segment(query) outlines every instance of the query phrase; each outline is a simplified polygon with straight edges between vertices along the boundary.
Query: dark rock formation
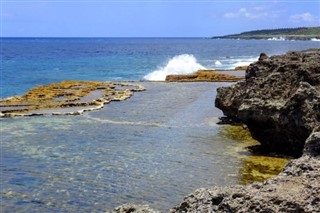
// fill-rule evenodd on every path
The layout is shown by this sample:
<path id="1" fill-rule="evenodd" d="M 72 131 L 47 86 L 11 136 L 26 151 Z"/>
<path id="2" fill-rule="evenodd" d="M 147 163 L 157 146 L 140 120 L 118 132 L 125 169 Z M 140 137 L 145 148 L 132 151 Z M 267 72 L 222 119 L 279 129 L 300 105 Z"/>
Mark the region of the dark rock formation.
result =
<path id="1" fill-rule="evenodd" d="M 247 125 L 254 138 L 260 141 L 264 150 L 270 152 L 274 152 L 296 156 L 301 156 L 305 141 L 313 130 L 319 127 L 320 119 L 320 48 L 299 52 L 289 52 L 284 55 L 268 57 L 262 53 L 258 61 L 250 65 L 246 71 L 246 79 L 229 87 L 219 88 L 215 104 L 219 108 L 229 117 L 234 117 L 240 120 Z"/>
<path id="2" fill-rule="evenodd" d="M 156 211 L 150 208 L 146 205 L 141 205 L 129 204 L 125 204 L 120 206 L 115 208 L 115 209 L 110 212 L 107 211 L 107 213 L 161 213 L 158 211 Z"/>

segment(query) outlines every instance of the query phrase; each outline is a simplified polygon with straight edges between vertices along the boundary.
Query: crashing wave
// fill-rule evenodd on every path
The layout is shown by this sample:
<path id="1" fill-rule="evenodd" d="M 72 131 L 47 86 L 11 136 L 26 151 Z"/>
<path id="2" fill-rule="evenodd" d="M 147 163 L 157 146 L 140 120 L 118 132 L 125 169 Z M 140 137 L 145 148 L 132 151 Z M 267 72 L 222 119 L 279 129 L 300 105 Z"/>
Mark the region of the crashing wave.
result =
<path id="1" fill-rule="evenodd" d="M 172 74 L 189 74 L 201 69 L 206 69 L 205 67 L 198 63 L 197 64 L 197 60 L 193 55 L 187 54 L 181 54 L 183 55 L 179 55 L 172 57 L 169 61 L 164 67 L 160 67 L 160 68 L 150 73 L 145 76 L 144 77 L 145 80 L 156 81 L 164 81 L 167 75 Z"/>

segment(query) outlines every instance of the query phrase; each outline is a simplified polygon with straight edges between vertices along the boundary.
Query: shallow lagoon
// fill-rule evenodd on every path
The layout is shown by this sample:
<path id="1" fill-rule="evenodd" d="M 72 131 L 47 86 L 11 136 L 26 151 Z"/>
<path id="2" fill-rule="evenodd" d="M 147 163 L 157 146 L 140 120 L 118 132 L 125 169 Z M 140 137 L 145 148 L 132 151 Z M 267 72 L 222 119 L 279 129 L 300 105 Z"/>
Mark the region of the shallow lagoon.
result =
<path id="1" fill-rule="evenodd" d="M 200 187 L 208 187 L 216 185 L 224 186 L 239 183 L 241 179 L 240 171 L 246 156 L 250 154 L 243 149 L 248 144 L 226 138 L 220 133 L 223 127 L 215 124 L 223 113 L 213 106 L 217 87 L 231 85 L 226 83 L 162 83 L 140 82 L 148 91 L 136 93 L 128 101 L 112 102 L 102 110 L 88 113 L 82 116 L 53 116 L 5 119 L 1 120 L 1 194 L 2 198 L 1 207 L 4 212 L 102 212 L 124 203 L 148 203 L 153 208 L 163 210 L 169 209 L 181 201 L 183 197 Z"/>

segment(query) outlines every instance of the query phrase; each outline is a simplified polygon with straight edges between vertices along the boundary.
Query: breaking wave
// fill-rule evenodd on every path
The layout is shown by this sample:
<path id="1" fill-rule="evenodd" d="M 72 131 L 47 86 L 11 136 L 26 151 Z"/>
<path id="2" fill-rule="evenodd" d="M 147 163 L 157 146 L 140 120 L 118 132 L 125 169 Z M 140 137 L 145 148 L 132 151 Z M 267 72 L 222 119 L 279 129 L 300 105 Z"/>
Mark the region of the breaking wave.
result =
<path id="1" fill-rule="evenodd" d="M 164 81 L 167 75 L 172 74 L 187 74 L 192 73 L 200 69 L 206 69 L 205 67 L 198 63 L 197 64 L 197 60 L 193 55 L 187 54 L 181 54 L 183 55 L 179 55 L 175 56 L 169 60 L 167 64 L 163 67 L 161 67 L 145 76 L 144 77 L 145 80 L 156 81 Z"/>
<path id="2" fill-rule="evenodd" d="M 215 61 L 214 66 L 214 68 L 221 69 L 233 69 L 238 66 L 246 66 L 258 60 L 258 57 L 255 57 L 246 56 L 242 57 L 236 57 L 220 58 L 220 59 Z"/>

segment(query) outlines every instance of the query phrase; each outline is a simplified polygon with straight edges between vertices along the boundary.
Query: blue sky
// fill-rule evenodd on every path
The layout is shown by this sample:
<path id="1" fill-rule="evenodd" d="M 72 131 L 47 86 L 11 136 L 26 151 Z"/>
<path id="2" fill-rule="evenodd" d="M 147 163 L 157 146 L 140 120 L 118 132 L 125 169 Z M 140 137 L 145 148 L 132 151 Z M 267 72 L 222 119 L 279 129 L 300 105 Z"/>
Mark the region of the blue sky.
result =
<path id="1" fill-rule="evenodd" d="M 127 37 L 205 37 L 237 33 L 250 30 L 294 27 L 305 26 L 320 26 L 320 0 L 291 1 L 287 0 L 261 1 L 239 1 L 231 0 L 227 1 L 201 0 L 197 1 L 183 0 L 140 0 L 136 1 L 130 0 L 120 0 L 116 1 L 104 0 L 23 0 L 1 0 L 1 36 L 6 37 Z"/>

